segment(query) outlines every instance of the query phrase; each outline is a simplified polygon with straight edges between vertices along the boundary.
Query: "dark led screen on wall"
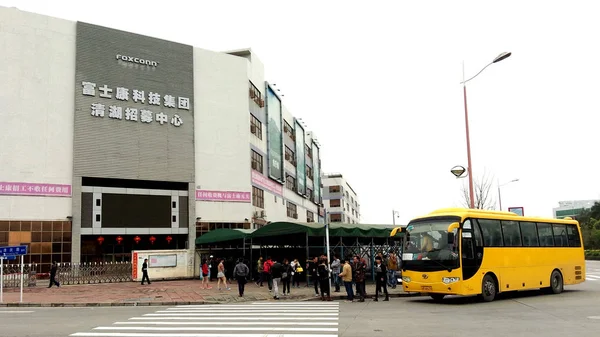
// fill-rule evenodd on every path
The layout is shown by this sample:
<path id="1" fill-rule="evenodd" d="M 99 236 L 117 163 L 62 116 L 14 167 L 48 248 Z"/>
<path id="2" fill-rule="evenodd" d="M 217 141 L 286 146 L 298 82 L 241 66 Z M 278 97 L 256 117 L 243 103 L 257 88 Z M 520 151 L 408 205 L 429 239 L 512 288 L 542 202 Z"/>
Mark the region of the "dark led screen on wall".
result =
<path id="1" fill-rule="evenodd" d="M 102 217 L 101 222 L 103 228 L 171 228 L 171 196 L 140 195 L 124 194 L 108 194 L 102 193 Z"/>

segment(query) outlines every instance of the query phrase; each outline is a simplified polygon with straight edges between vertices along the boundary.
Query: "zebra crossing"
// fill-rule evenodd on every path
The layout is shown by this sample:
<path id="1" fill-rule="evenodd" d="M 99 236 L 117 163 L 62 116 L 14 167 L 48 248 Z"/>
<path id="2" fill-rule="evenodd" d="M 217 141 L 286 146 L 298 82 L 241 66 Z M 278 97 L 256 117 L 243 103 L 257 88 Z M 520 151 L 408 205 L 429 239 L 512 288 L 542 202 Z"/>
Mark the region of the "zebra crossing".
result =
<path id="1" fill-rule="evenodd" d="M 282 302 L 256 302 L 249 304 L 211 305 L 182 305 L 131 318 L 126 321 L 118 321 L 109 326 L 100 326 L 95 328 L 90 332 L 79 332 L 69 335 L 73 337 L 212 337 L 220 336 L 225 337 L 338 337 L 339 303 L 335 302 Z"/>
<path id="2" fill-rule="evenodd" d="M 586 271 L 586 281 L 600 281 L 600 269 L 592 268 L 588 268 Z"/>

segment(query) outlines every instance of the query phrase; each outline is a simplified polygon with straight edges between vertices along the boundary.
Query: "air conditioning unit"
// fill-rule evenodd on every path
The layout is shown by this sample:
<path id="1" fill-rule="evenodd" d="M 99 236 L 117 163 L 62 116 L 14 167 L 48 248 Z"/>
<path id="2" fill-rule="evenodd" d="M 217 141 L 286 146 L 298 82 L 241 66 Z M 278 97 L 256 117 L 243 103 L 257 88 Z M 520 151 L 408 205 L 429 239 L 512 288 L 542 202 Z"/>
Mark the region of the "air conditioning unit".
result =
<path id="1" fill-rule="evenodd" d="M 287 154 L 285 154 L 285 159 L 287 160 L 291 160 L 291 155 Z"/>
<path id="2" fill-rule="evenodd" d="M 252 169 L 255 169 L 256 171 L 257 167 L 257 163 L 255 162 L 253 162 L 251 163 Z"/>
<path id="3" fill-rule="evenodd" d="M 259 211 L 255 211 L 253 214 L 253 217 L 256 218 L 260 218 L 260 213 Z"/>
<path id="4" fill-rule="evenodd" d="M 256 97 L 256 96 L 255 92 L 251 89 L 250 90 L 250 98 L 253 99 Z"/>
<path id="5" fill-rule="evenodd" d="M 263 210 L 259 213 L 261 214 L 261 218 L 266 218 L 266 216 L 267 216 L 265 211 Z"/>
<path id="6" fill-rule="evenodd" d="M 292 217 L 297 219 L 298 218 L 298 214 L 296 213 L 295 213 L 292 215 L 294 216 Z"/>
<path id="7" fill-rule="evenodd" d="M 262 109 L 265 105 L 265 101 L 261 99 L 259 105 Z"/>
<path id="8" fill-rule="evenodd" d="M 251 125 L 251 132 L 254 133 L 256 132 L 256 126 L 255 125 Z"/>

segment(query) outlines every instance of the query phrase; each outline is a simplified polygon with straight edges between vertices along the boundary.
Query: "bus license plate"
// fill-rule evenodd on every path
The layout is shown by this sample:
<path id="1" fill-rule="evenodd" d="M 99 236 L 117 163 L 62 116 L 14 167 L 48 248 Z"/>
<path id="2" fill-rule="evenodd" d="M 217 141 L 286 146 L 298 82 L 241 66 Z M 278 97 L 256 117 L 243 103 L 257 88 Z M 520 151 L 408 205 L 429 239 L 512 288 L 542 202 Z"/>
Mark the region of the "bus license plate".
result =
<path id="1" fill-rule="evenodd" d="M 423 290 L 427 290 L 431 291 L 432 290 L 432 286 L 421 286 L 422 291 Z"/>

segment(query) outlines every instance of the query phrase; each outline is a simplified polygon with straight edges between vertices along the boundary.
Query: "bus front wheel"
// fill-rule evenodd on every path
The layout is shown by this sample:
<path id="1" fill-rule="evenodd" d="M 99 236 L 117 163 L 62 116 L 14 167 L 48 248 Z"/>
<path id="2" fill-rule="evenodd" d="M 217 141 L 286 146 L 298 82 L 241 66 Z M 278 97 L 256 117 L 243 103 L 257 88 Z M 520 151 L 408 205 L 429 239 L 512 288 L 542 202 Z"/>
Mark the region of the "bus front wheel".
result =
<path id="1" fill-rule="evenodd" d="M 564 288 L 563 278 L 561 274 L 558 270 L 554 270 L 551 275 L 550 286 L 551 293 L 556 294 L 558 294 L 562 292 Z"/>
<path id="2" fill-rule="evenodd" d="M 497 293 L 497 289 L 495 280 L 494 279 L 491 275 L 488 274 L 484 276 L 482 283 L 482 297 L 485 302 L 490 302 L 494 300 Z"/>

